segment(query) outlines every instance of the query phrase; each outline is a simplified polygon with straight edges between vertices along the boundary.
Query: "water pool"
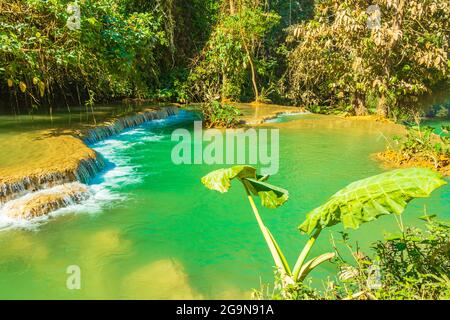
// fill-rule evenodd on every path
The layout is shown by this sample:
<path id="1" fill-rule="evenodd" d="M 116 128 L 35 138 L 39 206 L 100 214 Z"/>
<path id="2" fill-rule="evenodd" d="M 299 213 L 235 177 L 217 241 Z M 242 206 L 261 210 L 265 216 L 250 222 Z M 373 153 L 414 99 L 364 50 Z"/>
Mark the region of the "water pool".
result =
<path id="1" fill-rule="evenodd" d="M 199 299 L 204 298 L 221 299 L 250 298 L 251 289 L 272 281 L 272 260 L 241 189 L 236 185 L 225 195 L 206 190 L 200 183 L 200 178 L 210 171 L 223 166 L 191 165 L 173 166 L 170 155 L 175 142 L 171 142 L 170 135 L 174 128 L 191 128 L 196 114 L 182 112 L 179 116 L 166 120 L 148 123 L 91 146 L 109 161 L 107 169 L 91 183 L 94 197 L 81 205 L 62 210 L 56 217 L 44 223 L 33 224 L 24 229 L 11 229 L 0 233 L 0 298 L 63 299 Z M 326 201 L 329 196 L 352 181 L 382 172 L 383 168 L 369 156 L 373 153 L 384 149 L 387 136 L 394 134 L 394 130 L 381 124 L 314 115 L 297 115 L 293 121 L 267 124 L 280 130 L 280 172 L 271 178 L 271 182 L 290 190 L 290 200 L 285 206 L 276 210 L 261 209 L 263 217 L 290 261 L 294 261 L 301 246 L 307 240 L 296 229 L 307 212 Z M 444 187 L 434 193 L 431 198 L 413 201 L 404 215 L 405 224 L 419 225 L 424 206 L 427 211 L 448 219 L 449 187 Z M 394 217 L 384 217 L 377 221 L 366 225 L 356 231 L 349 231 L 350 238 L 367 251 L 369 242 L 382 238 L 383 233 L 397 231 Z M 81 268 L 82 290 L 66 289 L 67 269 L 72 264 Z M 324 233 L 312 253 L 319 253 L 330 250 L 329 238 L 331 231 L 337 239 L 340 226 Z M 328 263 L 313 273 L 317 286 L 323 278 L 334 275 L 334 267 Z"/>

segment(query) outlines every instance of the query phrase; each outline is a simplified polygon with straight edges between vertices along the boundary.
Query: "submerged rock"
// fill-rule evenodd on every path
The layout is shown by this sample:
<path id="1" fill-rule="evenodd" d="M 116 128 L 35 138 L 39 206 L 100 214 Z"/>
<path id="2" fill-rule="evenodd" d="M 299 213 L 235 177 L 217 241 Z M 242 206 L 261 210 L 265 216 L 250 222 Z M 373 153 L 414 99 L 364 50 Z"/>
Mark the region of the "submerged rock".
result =
<path id="1" fill-rule="evenodd" d="M 30 219 L 43 216 L 55 210 L 67 207 L 74 204 L 77 204 L 89 198 L 89 191 L 87 186 L 77 182 L 73 183 L 69 183 L 32 193 L 30 193 L 20 198 L 11 201 L 5 204 L 1 210 L 3 213 L 12 218 L 26 219 Z"/>

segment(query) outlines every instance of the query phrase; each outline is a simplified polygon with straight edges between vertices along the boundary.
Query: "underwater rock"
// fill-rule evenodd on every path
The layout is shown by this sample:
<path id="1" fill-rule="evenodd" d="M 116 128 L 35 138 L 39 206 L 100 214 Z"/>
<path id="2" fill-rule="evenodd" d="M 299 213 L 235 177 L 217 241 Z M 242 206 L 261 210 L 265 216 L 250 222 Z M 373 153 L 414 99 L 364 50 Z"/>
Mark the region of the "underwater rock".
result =
<path id="1" fill-rule="evenodd" d="M 123 285 L 121 289 L 122 294 L 122 298 L 129 299 L 157 299 L 193 300 L 205 298 L 191 286 L 189 278 L 184 267 L 180 262 L 170 259 L 163 259 L 146 264 L 128 275 L 123 280 Z"/>
<path id="2" fill-rule="evenodd" d="M 77 182 L 60 185 L 52 188 L 30 193 L 22 197 L 7 203 L 1 210 L 3 213 L 12 218 L 26 219 L 30 219 L 43 216 L 55 210 L 79 203 L 85 200 L 89 197 L 89 191 L 87 186 Z"/>

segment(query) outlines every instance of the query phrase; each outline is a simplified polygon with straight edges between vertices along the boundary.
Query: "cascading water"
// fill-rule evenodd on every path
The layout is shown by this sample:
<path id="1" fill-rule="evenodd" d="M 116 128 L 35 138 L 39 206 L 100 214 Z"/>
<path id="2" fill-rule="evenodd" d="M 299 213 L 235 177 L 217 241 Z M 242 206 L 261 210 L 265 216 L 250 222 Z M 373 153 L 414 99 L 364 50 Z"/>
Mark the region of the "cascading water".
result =
<path id="1" fill-rule="evenodd" d="M 102 205 L 112 200 L 122 199 L 124 197 L 114 192 L 114 186 L 123 183 L 134 183 L 139 181 L 139 176 L 135 175 L 134 168 L 127 165 L 127 160 L 116 151 L 125 149 L 131 146 L 120 142 L 120 138 L 116 139 L 104 140 L 113 136 L 122 134 L 139 134 L 139 127 L 130 133 L 124 130 L 135 128 L 147 122 L 156 122 L 178 114 L 178 107 L 165 107 L 158 110 L 145 111 L 138 114 L 117 119 L 110 124 L 97 127 L 86 132 L 81 138 L 94 150 L 94 156 L 80 161 L 76 170 L 72 171 L 49 173 L 27 177 L 15 182 L 0 184 L 0 228 L 8 227 L 14 224 L 14 220 L 20 220 L 19 225 L 24 225 L 24 219 L 30 219 L 46 215 L 53 211 L 64 212 L 68 206 L 73 212 L 78 210 L 87 211 L 98 211 Z M 159 139 L 159 136 L 142 136 L 142 140 L 153 139 Z"/>
<path id="2" fill-rule="evenodd" d="M 178 114 L 178 107 L 165 107 L 160 110 L 145 111 L 134 115 L 122 118 L 117 119 L 113 122 L 107 125 L 97 127 L 89 131 L 83 136 L 83 140 L 88 144 L 98 142 L 114 135 L 118 134 L 126 129 L 136 127 L 146 122 L 153 121 L 151 120 L 165 119 L 171 116 Z"/>
<path id="3" fill-rule="evenodd" d="M 60 208 L 79 203 L 89 197 L 89 190 L 87 186 L 77 182 L 64 184 L 51 188 L 42 190 L 32 193 L 30 193 L 18 199 L 10 201 L 2 207 L 2 212 L 10 218 L 27 219 L 40 217 Z"/>
<path id="4" fill-rule="evenodd" d="M 80 160 L 77 169 L 73 171 L 53 172 L 32 176 L 22 178 L 21 180 L 9 183 L 0 184 L 0 205 L 5 203 L 8 201 L 13 200 L 28 193 L 49 188 L 66 183 L 78 181 L 86 184 L 90 179 L 100 172 L 104 167 L 104 161 L 102 157 L 95 153 L 95 157 Z"/>

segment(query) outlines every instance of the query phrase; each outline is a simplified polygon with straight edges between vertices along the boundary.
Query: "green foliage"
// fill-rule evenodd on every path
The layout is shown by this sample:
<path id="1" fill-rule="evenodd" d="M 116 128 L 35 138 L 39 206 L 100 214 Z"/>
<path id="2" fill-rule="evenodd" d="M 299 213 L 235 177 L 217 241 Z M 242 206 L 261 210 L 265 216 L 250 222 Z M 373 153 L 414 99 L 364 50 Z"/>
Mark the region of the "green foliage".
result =
<path id="1" fill-rule="evenodd" d="M 263 57 L 259 56 L 257 51 L 264 37 L 279 21 L 279 16 L 272 12 L 266 12 L 262 4 L 255 4 L 251 1 L 243 1 L 232 13 L 230 8 L 224 7 L 220 15 L 219 22 L 213 31 L 204 49 L 194 60 L 188 80 L 189 93 L 194 100 L 205 101 L 218 98 L 235 100 L 239 100 L 243 95 L 243 90 L 246 84 L 250 83 L 251 76 L 248 72 L 255 73 L 263 69 L 266 62 Z"/>
<path id="2" fill-rule="evenodd" d="M 231 180 L 238 179 L 243 185 L 257 222 L 272 255 L 280 281 L 280 291 L 283 299 L 289 299 L 295 296 L 302 296 L 308 293 L 303 283 L 310 272 L 323 263 L 331 260 L 335 257 L 335 253 L 326 253 L 312 259 L 306 260 L 322 229 L 342 222 L 344 226 L 356 228 L 362 223 L 374 220 L 381 215 L 396 213 L 401 214 L 408 202 L 414 198 L 428 196 L 432 191 L 445 183 L 438 174 L 426 169 L 405 169 L 397 170 L 359 181 L 351 184 L 336 194 L 329 202 L 310 213 L 300 228 L 305 232 L 312 233 L 299 255 L 293 269 L 291 269 L 282 251 L 274 237 L 264 223 L 253 200 L 252 194 L 259 197 L 263 206 L 270 208 L 276 208 L 283 205 L 288 200 L 288 191 L 266 183 L 268 176 L 257 176 L 255 168 L 248 166 L 236 166 L 230 168 L 216 170 L 203 177 L 201 181 L 207 188 L 223 193 L 228 191 L 231 186 Z M 301 294 L 298 294 L 297 290 L 301 290 Z"/>
<path id="3" fill-rule="evenodd" d="M 231 128 L 235 127 L 239 125 L 239 117 L 241 113 L 237 107 L 230 105 L 226 104 L 222 104 L 217 101 L 213 101 L 202 105 L 202 109 L 203 119 L 204 125 L 208 128 Z"/>
<path id="4" fill-rule="evenodd" d="M 250 191 L 254 195 L 260 197 L 262 206 L 274 209 L 284 204 L 288 199 L 288 191 L 278 187 L 269 184 L 265 182 L 270 177 L 266 176 L 260 176 L 256 174 L 256 169 L 250 166 L 235 166 L 230 168 L 216 170 L 203 177 L 201 181 L 208 188 L 223 193 L 228 191 L 231 186 L 231 180 L 237 179 L 243 183 L 246 189 Z"/>
<path id="5" fill-rule="evenodd" d="M 275 271 L 274 274 L 274 283 L 273 287 L 267 284 L 261 284 L 261 287 L 258 289 L 254 289 L 252 293 L 252 299 L 255 300 L 318 300 L 323 299 L 320 292 L 312 287 L 311 281 L 306 281 L 293 283 L 283 286 L 282 279 L 279 272 Z"/>
<path id="6" fill-rule="evenodd" d="M 328 202 L 309 213 L 304 223 L 300 226 L 300 230 L 306 233 L 311 234 L 314 230 L 332 226 L 341 222 L 344 227 L 357 229 L 361 224 L 377 219 L 380 216 L 394 213 L 398 215 L 402 213 L 406 206 L 412 199 L 422 197 L 428 197 L 435 189 L 440 187 L 446 183 L 439 174 L 428 169 L 416 168 L 400 169 L 388 172 L 355 182 L 349 185 L 332 196 Z"/>
<path id="7" fill-rule="evenodd" d="M 449 239 L 450 227 L 448 223 L 435 221 L 431 221 L 426 225 L 427 229 L 423 230 L 416 228 L 409 228 L 402 234 L 395 236 L 391 236 L 383 242 L 378 242 L 373 246 L 382 268 L 383 282 L 383 289 L 377 292 L 376 296 L 382 299 L 450 299 L 450 243 Z"/>
<path id="8" fill-rule="evenodd" d="M 373 253 L 371 257 L 353 248 L 347 234 L 343 234 L 342 243 L 351 251 L 352 262 L 345 261 L 339 253 L 333 263 L 341 270 L 335 280 L 328 279 L 324 284 L 323 290 L 312 288 L 310 283 L 304 282 L 289 286 L 287 296 L 281 289 L 281 280 L 277 274 L 274 288 L 271 292 L 267 286 L 255 291 L 253 295 L 255 299 L 276 299 L 309 300 L 313 299 L 344 300 L 352 299 L 361 300 L 450 300 L 450 225 L 446 222 L 440 222 L 426 216 L 427 225 L 425 229 L 407 227 L 401 234 L 386 236 L 384 240 L 373 243 L 372 247 Z"/>
<path id="9" fill-rule="evenodd" d="M 434 133 L 437 131 L 434 127 L 417 125 L 415 126 L 408 126 L 406 137 L 395 137 L 396 146 L 389 146 L 388 150 L 380 154 L 381 159 L 391 162 L 393 161 L 400 164 L 410 164 L 429 167 L 448 176 L 450 169 L 450 139 L 448 135 L 448 127 L 442 126 L 439 134 Z"/>
<path id="10" fill-rule="evenodd" d="M 21 106 L 56 104 L 63 99 L 68 103 L 80 103 L 89 96 L 89 90 L 95 93 L 98 102 L 123 98 L 148 98 L 163 101 L 187 101 L 184 83 L 187 77 L 186 67 L 190 59 L 205 42 L 209 36 L 212 24 L 217 20 L 218 2 L 213 0 L 124 0 L 78 0 L 81 13 L 80 30 L 71 30 L 65 25 L 72 13 L 67 12 L 68 0 L 0 0 L 0 97 L 15 96 Z"/>
<path id="11" fill-rule="evenodd" d="M 80 0 L 81 30 L 71 30 L 65 25 L 69 16 L 67 10 L 68 0 L 0 0 L 0 95 L 4 101 L 33 108 L 48 104 L 80 103 L 89 96 L 89 91 L 94 92 L 98 102 L 126 97 L 179 102 L 223 100 L 292 103 L 308 107 L 312 112 L 361 114 L 376 112 L 398 118 L 409 112 L 419 96 L 430 91 L 433 85 L 448 78 L 447 39 L 444 30 L 448 29 L 448 3 L 436 0 L 413 0 L 378 0 L 373 3 L 381 7 L 382 21 L 380 28 L 367 29 L 367 2 L 360 0 L 283 1 L 229 0 L 124 0 Z M 448 109 L 444 106 L 434 112 L 441 117 L 448 116 Z"/>
<path id="12" fill-rule="evenodd" d="M 380 7 L 381 15 L 381 25 L 370 28 L 366 25 L 370 15 L 366 12 L 369 2 L 360 0 L 339 1 L 333 0 L 324 0 L 316 2 L 314 19 L 291 27 L 288 43 L 292 50 L 288 53 L 289 68 L 288 66 L 289 97 L 297 104 L 309 106 L 318 105 L 329 105 L 342 111 L 360 115 L 375 111 L 381 115 L 395 115 L 400 108 L 409 107 L 419 96 L 429 91 L 437 82 L 446 80 L 448 76 L 447 50 L 448 40 L 444 31 L 448 26 L 450 8 L 448 3 L 436 0 L 416 0 L 412 1 L 400 0 L 379 0 L 369 3 Z"/>
<path id="13" fill-rule="evenodd" d="M 408 227 L 399 234 L 386 236 L 384 241 L 378 241 L 372 245 L 375 255 L 371 258 L 358 251 L 353 253 L 354 264 L 347 262 L 342 259 L 338 261 L 341 270 L 340 279 L 327 294 L 331 298 L 362 298 L 392 300 L 450 299 L 450 241 L 449 237 L 450 225 L 446 222 L 435 221 L 432 217 L 425 216 L 426 225 L 424 229 Z M 378 285 L 374 286 L 370 276 L 374 265 L 377 268 L 380 276 Z M 350 248 L 349 240 L 344 238 L 344 242 Z"/>
<path id="14" fill-rule="evenodd" d="M 167 46 L 167 38 L 163 29 L 163 11 L 141 12 L 122 12 L 123 2 L 114 0 L 86 1 L 79 1 L 81 16 L 81 26 L 79 30 L 71 30 L 65 25 L 71 13 L 66 12 L 68 1 L 58 0 L 51 1 L 29 0 L 18 0 L 10 1 L 0 0 L 0 9 L 2 22 L 0 32 L 0 60 L 2 64 L 0 79 L 2 86 L 8 85 L 8 90 L 13 90 L 18 94 L 22 93 L 32 97 L 36 103 L 41 104 L 44 93 L 51 96 L 46 99 L 51 99 L 56 92 L 67 95 L 76 94 L 74 89 L 76 85 L 83 93 L 92 90 L 99 99 L 129 96 L 143 97 L 149 92 L 149 83 L 156 81 L 159 72 L 157 64 L 160 48 Z"/>
<path id="15" fill-rule="evenodd" d="M 430 158 L 434 161 L 438 160 L 442 156 L 450 156 L 450 151 L 449 138 L 441 134 L 439 135 L 434 134 L 435 128 L 428 126 L 414 126 L 408 127 L 408 131 L 405 138 L 399 140 L 400 146 L 400 151 L 406 155 L 415 155 L 422 154 Z M 443 133 L 447 132 L 446 128 L 442 126 L 442 131 Z"/>

